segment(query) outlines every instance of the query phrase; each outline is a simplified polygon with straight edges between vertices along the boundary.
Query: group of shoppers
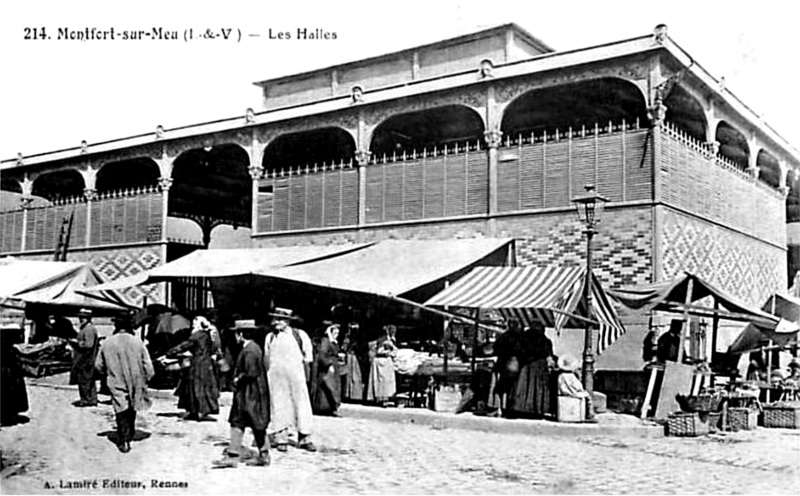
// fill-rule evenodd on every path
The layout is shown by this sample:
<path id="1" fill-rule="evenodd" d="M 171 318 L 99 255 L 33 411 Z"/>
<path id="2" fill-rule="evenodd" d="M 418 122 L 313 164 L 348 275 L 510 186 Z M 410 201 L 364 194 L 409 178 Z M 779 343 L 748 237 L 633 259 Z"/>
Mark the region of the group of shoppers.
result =
<path id="1" fill-rule="evenodd" d="M 568 355 L 558 358 L 554 355 L 552 342 L 546 335 L 544 326 L 536 323 L 524 328 L 518 320 L 509 319 L 506 324 L 506 329 L 497 339 L 494 344 L 494 351 L 496 358 L 490 389 L 490 396 L 488 404 L 493 416 L 538 418 L 556 417 L 557 396 L 568 396 L 589 399 L 589 395 L 583 389 L 577 375 L 578 361 Z"/>

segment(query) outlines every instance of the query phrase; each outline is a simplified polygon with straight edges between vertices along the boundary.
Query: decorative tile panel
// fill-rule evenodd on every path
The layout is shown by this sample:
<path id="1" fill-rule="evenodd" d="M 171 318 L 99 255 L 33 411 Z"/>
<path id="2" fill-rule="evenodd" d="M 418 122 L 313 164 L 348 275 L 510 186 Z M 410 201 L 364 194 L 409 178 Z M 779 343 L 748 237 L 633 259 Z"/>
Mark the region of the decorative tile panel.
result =
<path id="1" fill-rule="evenodd" d="M 680 213 L 668 208 L 663 208 L 662 225 L 660 233 L 662 244 L 660 280 L 676 277 L 683 271 L 693 272 L 746 303 L 759 307 L 772 293 L 787 288 L 786 250 L 726 228 Z"/>

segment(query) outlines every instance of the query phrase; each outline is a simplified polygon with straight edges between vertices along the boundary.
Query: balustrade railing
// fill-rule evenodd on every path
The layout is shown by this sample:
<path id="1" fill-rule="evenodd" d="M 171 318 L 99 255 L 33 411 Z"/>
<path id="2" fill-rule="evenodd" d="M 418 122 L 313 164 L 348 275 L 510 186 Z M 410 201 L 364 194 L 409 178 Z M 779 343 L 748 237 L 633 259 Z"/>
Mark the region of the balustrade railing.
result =
<path id="1" fill-rule="evenodd" d="M 19 209 L 0 213 L 0 252 L 7 253 L 53 249 L 63 219 L 69 215 L 73 217 L 70 247 L 77 248 L 118 244 L 159 241 L 162 233 L 162 196 L 157 186 L 151 186 L 103 192 L 91 198 L 80 196 L 53 199 L 49 205 L 24 208 L 21 203 Z"/>

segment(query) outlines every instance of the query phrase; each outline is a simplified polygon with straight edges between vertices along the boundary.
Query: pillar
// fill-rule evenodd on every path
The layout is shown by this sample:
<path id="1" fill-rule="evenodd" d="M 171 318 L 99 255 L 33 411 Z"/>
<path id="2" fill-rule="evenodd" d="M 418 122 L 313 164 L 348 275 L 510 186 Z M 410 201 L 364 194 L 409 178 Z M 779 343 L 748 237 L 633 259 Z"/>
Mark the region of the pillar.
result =
<path id="1" fill-rule="evenodd" d="M 84 196 L 87 205 L 86 216 L 85 243 L 86 248 L 90 246 L 91 238 L 92 214 L 92 203 L 97 198 L 96 179 L 97 173 L 99 169 L 96 169 L 90 165 L 87 165 L 85 169 L 79 171 L 84 180 Z"/>
<path id="2" fill-rule="evenodd" d="M 790 169 L 787 163 L 783 160 L 779 160 L 778 165 L 780 170 L 779 179 L 779 184 L 778 189 L 784 196 L 784 197 L 788 196 L 789 191 L 788 182 L 788 177 Z"/>
<path id="3" fill-rule="evenodd" d="M 33 181 L 29 178 L 28 173 L 25 173 L 24 178 L 21 184 L 22 193 L 21 202 L 21 206 L 23 210 L 22 237 L 20 245 L 20 251 L 24 252 L 26 249 L 27 227 L 28 223 L 28 212 L 33 200 L 32 193 Z"/>
<path id="4" fill-rule="evenodd" d="M 356 152 L 355 156 L 358 169 L 358 183 L 359 187 L 358 194 L 358 220 L 357 225 L 360 227 L 366 225 L 366 168 L 370 158 L 371 152 L 367 150 L 361 149 Z"/>
<path id="5" fill-rule="evenodd" d="M 248 153 L 250 161 L 248 172 L 252 181 L 251 206 L 251 235 L 254 235 L 258 230 L 258 199 L 260 183 L 260 179 L 263 175 L 264 171 L 263 163 L 263 146 L 253 130 L 251 145 Z"/>

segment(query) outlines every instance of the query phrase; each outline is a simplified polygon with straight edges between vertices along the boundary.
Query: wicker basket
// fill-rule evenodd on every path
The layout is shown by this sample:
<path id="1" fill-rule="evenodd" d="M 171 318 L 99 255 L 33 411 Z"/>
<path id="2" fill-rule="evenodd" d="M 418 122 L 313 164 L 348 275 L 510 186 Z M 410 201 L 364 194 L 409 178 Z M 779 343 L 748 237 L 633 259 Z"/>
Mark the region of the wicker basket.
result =
<path id="1" fill-rule="evenodd" d="M 763 409 L 764 413 L 763 422 L 764 427 L 777 428 L 787 428 L 796 429 L 800 428 L 800 405 L 789 405 L 784 404 L 780 405 L 764 405 Z"/>
<path id="2" fill-rule="evenodd" d="M 728 408 L 728 423 L 730 430 L 753 430 L 757 428 L 758 410 L 749 408 Z"/>
<path id="3" fill-rule="evenodd" d="M 709 412 L 707 413 L 700 413 L 699 415 L 700 421 L 707 424 L 709 429 L 709 433 L 716 433 L 720 428 L 721 416 L 721 412 Z"/>
<path id="4" fill-rule="evenodd" d="M 702 422 L 698 413 L 687 413 L 681 412 L 672 414 L 667 420 L 667 436 L 674 436 L 694 437 L 708 434 L 710 431 L 708 422 Z"/>

